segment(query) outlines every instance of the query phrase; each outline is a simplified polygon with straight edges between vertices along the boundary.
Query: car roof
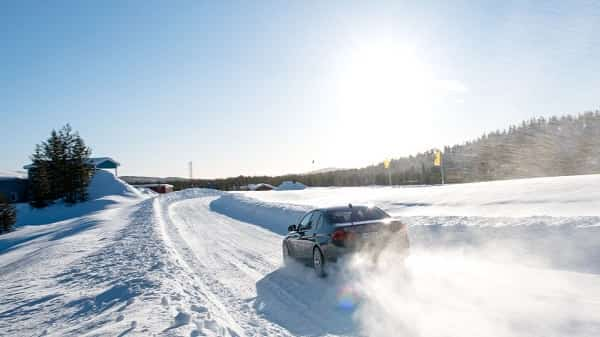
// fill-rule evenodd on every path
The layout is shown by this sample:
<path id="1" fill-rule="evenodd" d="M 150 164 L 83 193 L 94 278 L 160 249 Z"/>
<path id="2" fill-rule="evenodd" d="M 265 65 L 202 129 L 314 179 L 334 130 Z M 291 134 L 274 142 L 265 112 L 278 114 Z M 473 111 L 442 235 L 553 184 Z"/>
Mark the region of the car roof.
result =
<path id="1" fill-rule="evenodd" d="M 315 209 L 315 211 L 349 211 L 354 208 L 367 208 L 370 206 L 362 205 L 352 205 L 352 207 L 346 206 L 337 206 L 329 207 L 325 208 Z"/>

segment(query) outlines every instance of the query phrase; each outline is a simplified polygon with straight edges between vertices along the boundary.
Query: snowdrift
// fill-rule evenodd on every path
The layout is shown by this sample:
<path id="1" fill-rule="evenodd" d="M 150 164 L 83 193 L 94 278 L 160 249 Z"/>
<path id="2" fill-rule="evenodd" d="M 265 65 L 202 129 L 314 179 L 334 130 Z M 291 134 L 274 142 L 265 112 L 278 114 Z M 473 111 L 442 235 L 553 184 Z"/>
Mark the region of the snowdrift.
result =
<path id="1" fill-rule="evenodd" d="M 33 208 L 27 204 L 19 204 L 17 207 L 17 226 L 47 224 L 100 211 L 110 207 L 116 206 L 122 203 L 136 201 L 143 198 L 143 194 L 117 177 L 111 172 L 103 170 L 97 170 L 92 178 L 88 188 L 89 200 L 85 202 L 72 205 L 65 204 L 61 201 L 42 209 L 37 209 Z"/>
<path id="2" fill-rule="evenodd" d="M 287 227 L 292 224 L 297 222 L 302 215 L 309 209 L 309 207 L 294 205 L 263 202 L 238 194 L 223 193 L 220 198 L 216 199 L 209 204 L 212 211 L 220 213 L 241 221 L 258 225 L 278 234 L 283 235 L 287 234 Z"/>
<path id="3" fill-rule="evenodd" d="M 117 177 L 111 172 L 100 169 L 96 171 L 90 183 L 88 190 L 90 200 L 96 199 L 107 196 L 119 196 L 124 197 L 137 198 L 142 196 L 141 192 Z"/>

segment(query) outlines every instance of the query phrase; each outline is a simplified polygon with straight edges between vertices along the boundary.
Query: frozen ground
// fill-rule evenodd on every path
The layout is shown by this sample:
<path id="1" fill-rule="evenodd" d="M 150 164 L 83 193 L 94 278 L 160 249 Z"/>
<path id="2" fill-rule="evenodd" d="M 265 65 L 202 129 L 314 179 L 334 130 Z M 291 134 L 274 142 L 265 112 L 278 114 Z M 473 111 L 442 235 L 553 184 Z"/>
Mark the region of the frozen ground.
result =
<path id="1" fill-rule="evenodd" d="M 393 336 L 595 336 L 600 334 L 600 193 L 600 176 L 578 176 L 447 186 L 400 188 L 337 188 L 266 192 L 228 193 L 196 189 L 148 198 L 127 192 L 129 187 L 116 180 L 111 183 L 116 190 L 89 202 L 94 211 L 74 214 L 57 222 L 24 226 L 0 239 L 0 335 L 15 336 L 204 336 Z M 336 267 L 327 279 L 317 279 L 308 267 L 281 268 L 281 234 L 302 212 L 314 206 L 349 203 L 376 203 L 409 223 L 413 250 L 405 266 L 397 261 L 394 250 L 386 251 L 378 266 L 367 265 L 360 255 Z M 63 205 L 47 210 L 47 218 L 64 213 Z"/>

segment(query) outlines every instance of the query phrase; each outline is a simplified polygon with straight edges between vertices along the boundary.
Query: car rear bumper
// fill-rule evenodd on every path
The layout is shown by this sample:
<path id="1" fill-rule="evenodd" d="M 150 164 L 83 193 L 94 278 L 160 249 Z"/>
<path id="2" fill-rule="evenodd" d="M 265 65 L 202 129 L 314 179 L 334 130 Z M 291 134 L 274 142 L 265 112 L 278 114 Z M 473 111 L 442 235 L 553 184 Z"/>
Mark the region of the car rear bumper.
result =
<path id="1" fill-rule="evenodd" d="M 408 256 L 410 252 L 410 245 L 407 237 L 403 238 L 401 236 L 387 240 L 378 240 L 371 242 L 365 242 L 352 246 L 340 246 L 330 243 L 321 246 L 325 259 L 329 261 L 335 261 L 341 257 L 362 252 L 378 254 L 387 249 L 390 249 L 404 257 Z"/>

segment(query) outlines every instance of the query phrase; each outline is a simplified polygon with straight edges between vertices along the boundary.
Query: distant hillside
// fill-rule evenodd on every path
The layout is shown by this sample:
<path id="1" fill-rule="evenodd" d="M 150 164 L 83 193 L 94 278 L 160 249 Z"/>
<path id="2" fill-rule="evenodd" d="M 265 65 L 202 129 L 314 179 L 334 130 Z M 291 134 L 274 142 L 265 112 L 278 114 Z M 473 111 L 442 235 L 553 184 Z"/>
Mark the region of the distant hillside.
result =
<path id="1" fill-rule="evenodd" d="M 442 149 L 446 182 L 451 183 L 459 183 L 519 178 L 600 173 L 600 110 L 576 115 L 568 115 L 546 119 L 542 117 L 523 122 L 519 125 L 512 125 L 505 129 L 485 134 L 478 138 L 459 145 L 447 146 Z M 273 177 L 265 176 L 243 176 L 219 179 L 202 179 L 192 180 L 181 178 L 120 177 L 126 181 L 132 183 L 164 182 L 174 184 L 177 189 L 193 186 L 223 189 L 235 189 L 243 185 L 262 182 L 277 185 L 286 180 L 297 180 L 309 186 L 345 186 L 388 185 L 388 173 L 382 162 L 378 164 L 358 169 L 342 169 L 326 168 L 303 174 L 293 174 Z M 392 183 L 396 185 L 419 184 L 436 184 L 441 182 L 441 170 L 433 165 L 434 148 L 429 151 L 391 160 L 390 167 Z"/>
<path id="2" fill-rule="evenodd" d="M 548 119 L 542 117 L 522 122 L 519 126 L 511 125 L 506 129 L 492 132 L 460 145 L 446 146 L 443 150 L 444 167 L 448 183 L 484 181 L 503 179 L 600 173 L 600 110 L 572 116 L 552 117 Z M 421 184 L 440 183 L 441 173 L 438 167 L 433 166 L 434 149 L 412 156 L 392 160 L 390 166 L 393 184 Z M 322 181 L 331 182 L 335 185 L 354 185 L 387 184 L 387 173 L 382 163 L 362 169 L 339 171 L 308 178 L 307 184 L 321 185 Z"/>
<path id="3" fill-rule="evenodd" d="M 307 174 L 316 174 L 332 172 L 337 171 L 344 170 L 344 169 L 332 167 L 327 167 L 329 168 L 324 168 L 311 171 L 304 173 Z"/>
<path id="4" fill-rule="evenodd" d="M 569 115 L 547 119 L 542 117 L 523 122 L 519 125 L 510 125 L 508 129 L 495 131 L 460 145 L 447 146 L 442 150 L 447 183 L 456 183 L 545 176 L 576 175 L 583 174 L 600 173 L 600 110 L 576 115 Z M 440 169 L 433 166 L 434 149 L 426 152 L 392 160 L 390 166 L 393 184 L 424 184 L 439 183 L 441 179 Z M 387 184 L 388 178 L 382 163 L 359 169 L 338 171 L 304 177 L 300 180 L 312 186 L 335 185 L 356 185 Z"/>

